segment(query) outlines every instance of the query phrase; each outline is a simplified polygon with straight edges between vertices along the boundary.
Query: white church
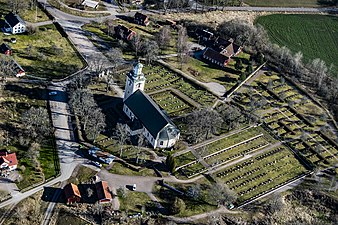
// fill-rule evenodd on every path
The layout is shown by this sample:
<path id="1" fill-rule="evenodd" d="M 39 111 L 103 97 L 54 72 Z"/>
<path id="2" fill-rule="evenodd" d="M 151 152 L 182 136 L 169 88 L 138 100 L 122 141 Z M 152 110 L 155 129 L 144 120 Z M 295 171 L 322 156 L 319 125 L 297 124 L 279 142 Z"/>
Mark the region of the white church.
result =
<path id="1" fill-rule="evenodd" d="M 155 148 L 171 148 L 178 141 L 180 134 L 178 129 L 165 112 L 161 110 L 159 106 L 146 94 L 143 92 L 146 79 L 142 71 L 143 66 L 140 62 L 136 62 L 132 71 L 127 74 L 126 83 L 123 102 L 124 100 L 123 111 L 129 117 L 128 128 L 131 135 L 143 134 L 150 144 Z"/>

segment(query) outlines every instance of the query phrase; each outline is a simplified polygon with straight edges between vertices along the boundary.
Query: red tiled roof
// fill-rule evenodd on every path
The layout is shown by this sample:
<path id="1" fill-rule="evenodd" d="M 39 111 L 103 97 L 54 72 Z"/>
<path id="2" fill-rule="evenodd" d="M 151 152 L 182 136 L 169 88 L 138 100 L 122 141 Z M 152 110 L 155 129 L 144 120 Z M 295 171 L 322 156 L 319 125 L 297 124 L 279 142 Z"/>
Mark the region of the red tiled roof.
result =
<path id="1" fill-rule="evenodd" d="M 96 184 L 97 193 L 99 200 L 107 199 L 111 200 L 112 198 L 112 196 L 110 192 L 109 191 L 108 183 L 105 181 L 101 181 L 97 183 Z"/>
<path id="2" fill-rule="evenodd" d="M 4 163 L 8 163 L 8 167 L 9 166 L 17 165 L 18 164 L 17 160 L 16 153 L 8 153 L 4 154 L 2 151 L 0 158 L 0 165 Z"/>
<path id="3" fill-rule="evenodd" d="M 68 184 L 64 187 L 64 191 L 67 199 L 71 197 L 76 196 L 80 198 L 81 198 L 81 195 L 77 185 L 73 184 L 74 183 L 70 183 Z"/>

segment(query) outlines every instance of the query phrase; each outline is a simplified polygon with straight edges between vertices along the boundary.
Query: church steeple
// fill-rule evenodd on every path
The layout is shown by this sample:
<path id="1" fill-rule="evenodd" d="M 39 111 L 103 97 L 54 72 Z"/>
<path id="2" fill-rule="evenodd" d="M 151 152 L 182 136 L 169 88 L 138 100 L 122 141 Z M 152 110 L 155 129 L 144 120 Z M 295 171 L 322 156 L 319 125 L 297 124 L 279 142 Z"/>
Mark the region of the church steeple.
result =
<path id="1" fill-rule="evenodd" d="M 124 101 L 132 94 L 136 91 L 139 90 L 144 90 L 145 81 L 146 79 L 143 73 L 142 72 L 143 64 L 142 64 L 138 61 L 134 63 L 133 68 L 127 75 L 125 88 L 124 99 L 123 98 Z"/>

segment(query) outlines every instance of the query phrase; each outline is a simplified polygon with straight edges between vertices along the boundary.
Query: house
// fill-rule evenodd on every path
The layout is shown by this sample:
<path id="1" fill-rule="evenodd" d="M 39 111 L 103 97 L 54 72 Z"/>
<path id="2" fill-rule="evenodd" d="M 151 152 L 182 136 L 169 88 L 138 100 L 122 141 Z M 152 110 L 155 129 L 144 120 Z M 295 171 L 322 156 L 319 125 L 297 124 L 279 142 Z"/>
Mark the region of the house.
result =
<path id="1" fill-rule="evenodd" d="M 77 185 L 76 185 L 72 183 L 68 183 L 64 188 L 64 192 L 67 200 L 67 204 L 77 203 L 81 201 L 81 195 Z"/>
<path id="2" fill-rule="evenodd" d="M 214 34 L 211 32 L 207 30 L 203 29 L 197 29 L 195 32 L 195 34 L 198 38 L 201 41 L 206 42 L 212 40 L 214 38 Z"/>
<path id="3" fill-rule="evenodd" d="M 150 18 L 146 15 L 138 12 L 136 12 L 134 16 L 134 19 L 135 23 L 140 24 L 138 25 L 148 26 L 150 22 L 149 19 Z"/>
<path id="4" fill-rule="evenodd" d="M 203 58 L 214 64 L 215 64 L 221 67 L 225 67 L 228 63 L 230 59 L 229 57 L 222 54 L 210 48 L 206 48 L 203 53 Z"/>
<path id="5" fill-rule="evenodd" d="M 215 41 L 214 44 L 216 50 L 223 55 L 229 57 L 231 57 L 235 56 L 241 52 L 242 48 L 241 46 L 234 44 L 234 43 L 233 39 L 226 40 L 226 39 L 218 37 Z"/>
<path id="6" fill-rule="evenodd" d="M 148 95 L 143 92 L 146 78 L 142 72 L 143 65 L 137 61 L 134 65 L 134 69 L 127 74 L 126 85 L 124 95 L 124 100 L 123 110 L 130 120 L 127 123 L 127 129 L 131 135 L 142 134 L 154 148 L 172 148 L 179 138 L 180 133 L 176 126 L 170 119 L 168 115 L 163 111 L 160 108 Z"/>
<path id="7" fill-rule="evenodd" d="M 20 66 L 22 65 L 19 65 L 13 58 L 15 66 L 13 70 L 14 70 L 14 75 L 17 77 L 21 77 L 26 75 L 25 72 L 25 70 Z"/>
<path id="8" fill-rule="evenodd" d="M 3 151 L 0 151 L 0 169 L 6 169 L 11 171 L 16 169 L 17 167 L 18 162 L 17 160 L 16 153 L 9 153 L 9 152 L 5 150 L 1 150 Z"/>
<path id="9" fill-rule="evenodd" d="M 110 190 L 106 181 L 101 181 L 95 184 L 98 198 L 100 204 L 101 203 L 107 203 L 112 201 L 112 196 Z"/>
<path id="10" fill-rule="evenodd" d="M 4 43 L 0 45 L 0 53 L 7 55 L 11 55 L 12 54 L 12 50 L 11 50 L 10 46 Z"/>
<path id="11" fill-rule="evenodd" d="M 6 24 L 4 30 L 5 28 L 5 32 L 9 32 L 13 34 L 17 34 L 24 33 L 26 30 L 26 23 L 16 14 L 14 14 L 11 12 L 5 16 L 5 22 Z"/>
<path id="12" fill-rule="evenodd" d="M 95 1 L 89 0 L 84 0 L 81 5 L 87 7 L 94 8 L 92 9 L 97 9 L 97 8 L 99 4 L 100 3 Z"/>
<path id="13" fill-rule="evenodd" d="M 136 35 L 136 32 L 130 29 L 123 25 L 120 24 L 116 26 L 115 25 L 114 29 L 116 37 L 119 39 L 130 41 L 133 37 L 134 36 Z"/>

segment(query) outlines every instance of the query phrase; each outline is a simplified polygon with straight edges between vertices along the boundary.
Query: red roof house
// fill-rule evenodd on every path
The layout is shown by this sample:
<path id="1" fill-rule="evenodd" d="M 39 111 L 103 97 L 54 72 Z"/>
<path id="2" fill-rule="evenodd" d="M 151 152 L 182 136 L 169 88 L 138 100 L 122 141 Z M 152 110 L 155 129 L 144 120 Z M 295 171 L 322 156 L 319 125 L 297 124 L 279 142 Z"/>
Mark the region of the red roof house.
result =
<path id="1" fill-rule="evenodd" d="M 100 203 L 104 203 L 111 202 L 112 200 L 112 196 L 109 189 L 108 184 L 106 181 L 101 181 L 95 184 L 96 186 L 98 198 Z"/>
<path id="2" fill-rule="evenodd" d="M 215 41 L 215 43 L 214 44 L 219 53 L 225 56 L 230 57 L 231 57 L 235 56 L 241 52 L 242 48 L 241 46 L 234 44 L 233 38 L 228 40 L 218 37 Z"/>
<path id="3" fill-rule="evenodd" d="M 114 27 L 115 34 L 118 39 L 126 40 L 130 41 L 136 34 L 136 32 L 123 25 L 120 24 Z"/>
<path id="4" fill-rule="evenodd" d="M 81 198 L 81 195 L 77 185 L 76 185 L 72 183 L 68 183 L 64 188 L 65 195 L 67 200 L 67 204 L 71 204 L 76 202 L 80 202 Z"/>
<path id="5" fill-rule="evenodd" d="M 6 151 L 0 151 L 0 169 L 4 169 L 15 170 L 17 167 L 18 162 L 17 161 L 16 153 L 9 153 Z"/>
<path id="6" fill-rule="evenodd" d="M 149 19 L 150 18 L 146 15 L 138 12 L 136 12 L 134 16 L 134 19 L 135 23 L 146 26 L 148 26 L 150 22 Z"/>
<path id="7" fill-rule="evenodd" d="M 12 54 L 12 50 L 11 50 L 10 46 L 4 43 L 0 45 L 0 52 L 6 55 L 11 55 Z"/>

